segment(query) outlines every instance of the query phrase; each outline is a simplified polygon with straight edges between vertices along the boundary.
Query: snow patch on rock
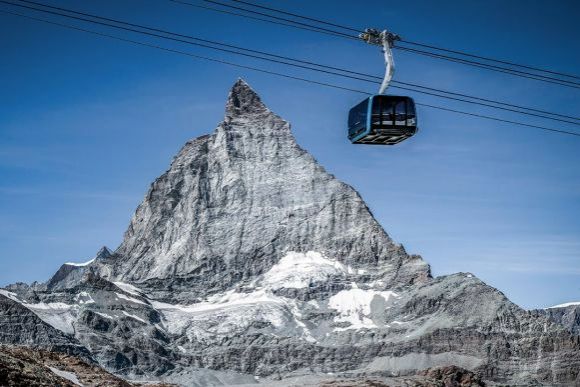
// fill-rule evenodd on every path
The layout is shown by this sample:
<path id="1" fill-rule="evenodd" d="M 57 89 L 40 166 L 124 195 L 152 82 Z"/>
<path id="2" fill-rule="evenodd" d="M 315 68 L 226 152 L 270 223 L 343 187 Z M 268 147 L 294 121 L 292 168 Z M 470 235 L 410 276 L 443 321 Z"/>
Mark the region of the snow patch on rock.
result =
<path id="1" fill-rule="evenodd" d="M 145 324 L 147 324 L 147 322 L 143 319 L 139 317 L 129 313 L 125 311 L 122 311 L 122 312 L 125 316 L 133 319 L 136 320 Z"/>
<path id="2" fill-rule="evenodd" d="M 294 252 L 289 252 L 265 274 L 261 284 L 266 287 L 273 290 L 284 288 L 306 288 L 312 283 L 325 281 L 332 276 L 357 273 L 361 270 L 356 270 L 335 260 L 332 260 L 315 251 L 310 251 L 306 253 Z"/>
<path id="3" fill-rule="evenodd" d="M 569 303 L 565 303 L 553 306 L 546 308 L 547 309 L 561 308 L 565 308 L 571 306 L 576 306 L 580 305 L 580 302 L 567 302 Z"/>
<path id="4" fill-rule="evenodd" d="M 119 298 L 127 301 L 144 305 L 146 305 L 148 304 L 138 299 L 133 298 L 120 293 L 115 293 L 115 295 Z"/>
<path id="5" fill-rule="evenodd" d="M 48 367 L 53 373 L 63 378 L 68 380 L 76 385 L 80 386 L 84 386 L 80 382 L 76 374 L 58 369 L 53 367 Z"/>
<path id="6" fill-rule="evenodd" d="M 82 267 L 87 266 L 94 262 L 96 258 L 94 258 L 90 260 L 82 263 L 77 263 L 69 262 L 63 264 L 65 265 L 78 267 Z"/>
<path id="7" fill-rule="evenodd" d="M 352 289 L 340 291 L 329 299 L 329 307 L 338 311 L 339 315 L 333 320 L 337 323 L 348 323 L 348 326 L 335 328 L 336 331 L 351 329 L 360 329 L 365 328 L 369 329 L 378 327 L 372 318 L 373 306 L 373 302 L 380 302 L 378 308 L 384 308 L 386 304 L 392 298 L 398 297 L 397 294 L 391 291 L 378 291 L 370 289 L 365 290 L 354 287 Z"/>
<path id="8" fill-rule="evenodd" d="M 14 301 L 21 303 L 21 302 L 18 298 L 16 293 L 8 291 L 4 289 L 0 289 L 0 294 Z"/>
<path id="9" fill-rule="evenodd" d="M 86 304 L 91 304 L 96 302 L 94 300 L 88 292 L 84 291 L 83 291 L 76 295 L 75 297 L 75 301 L 79 304 L 81 305 Z"/>
<path id="10" fill-rule="evenodd" d="M 249 293 L 241 293 L 234 291 L 230 291 L 210 297 L 205 301 L 189 305 L 169 304 L 157 301 L 151 301 L 153 307 L 163 315 L 163 324 L 166 330 L 173 334 L 185 334 L 191 342 L 213 340 L 217 336 L 229 337 L 246 331 L 256 324 L 269 331 L 276 336 L 297 335 L 308 341 L 314 340 L 306 325 L 301 320 L 301 315 L 295 301 L 284 297 L 277 296 L 267 289 L 258 289 Z"/>
<path id="11" fill-rule="evenodd" d="M 22 304 L 25 306 L 36 314 L 45 322 L 57 329 L 68 334 L 74 335 L 75 331 L 74 325 L 73 325 L 76 320 L 76 316 L 78 307 L 77 305 L 72 305 L 60 302 L 50 303 L 42 303 L 30 304 Z"/>
<path id="12" fill-rule="evenodd" d="M 130 294 L 134 295 L 139 296 L 143 294 L 143 291 L 135 286 L 127 283 L 116 281 L 118 282 L 113 282 L 115 285 L 124 291 Z"/>

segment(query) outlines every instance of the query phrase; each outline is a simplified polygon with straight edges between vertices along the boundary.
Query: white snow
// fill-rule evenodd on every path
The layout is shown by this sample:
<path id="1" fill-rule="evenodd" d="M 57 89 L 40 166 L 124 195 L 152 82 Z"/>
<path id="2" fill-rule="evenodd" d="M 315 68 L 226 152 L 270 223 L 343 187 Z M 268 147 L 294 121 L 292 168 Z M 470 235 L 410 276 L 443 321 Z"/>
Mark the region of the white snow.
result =
<path id="1" fill-rule="evenodd" d="M 53 373 L 65 379 L 66 379 L 79 386 L 84 386 L 80 382 L 76 374 L 58 369 L 53 367 L 48 367 Z"/>
<path id="2" fill-rule="evenodd" d="M 265 274 L 261 284 L 270 289 L 276 290 L 282 288 L 306 288 L 312 283 L 326 280 L 331 276 L 365 272 L 360 270 L 356 270 L 335 260 L 332 260 L 315 251 L 310 251 L 306 253 L 294 252 L 290 251 L 284 257 Z"/>
<path id="3" fill-rule="evenodd" d="M 75 301 L 82 305 L 83 304 L 88 304 L 95 303 L 94 299 L 91 296 L 88 292 L 84 291 L 81 292 L 75 296 Z"/>
<path id="4" fill-rule="evenodd" d="M 67 310 L 74 306 L 72 305 L 60 302 L 49 303 L 45 303 L 41 302 L 42 303 L 33 304 L 29 304 L 28 307 L 33 309 L 44 310 L 60 310 L 64 309 Z"/>
<path id="5" fill-rule="evenodd" d="M 74 334 L 75 332 L 74 323 L 76 319 L 76 314 L 78 309 L 78 305 L 71 305 L 60 302 L 50 303 L 45 303 L 41 302 L 36 304 L 26 304 L 25 306 L 36 314 L 45 322 L 57 329 L 69 334 Z"/>
<path id="6" fill-rule="evenodd" d="M 243 333 L 258 321 L 268 323 L 272 335 L 298 335 L 309 341 L 314 341 L 307 327 L 300 319 L 299 309 L 295 305 L 296 301 L 275 295 L 267 289 L 257 289 L 249 293 L 230 291 L 210 297 L 205 301 L 189 305 L 169 304 L 156 301 L 152 301 L 152 306 L 163 315 L 163 324 L 167 331 L 174 334 L 184 334 L 192 341 L 204 341 L 211 342 L 218 337 L 230 337 L 234 335 Z"/>
<path id="7" fill-rule="evenodd" d="M 182 353 L 186 353 L 187 352 L 185 348 L 182 346 L 177 346 L 177 347 Z"/>
<path id="8" fill-rule="evenodd" d="M 128 317 L 136 320 L 141 322 L 145 324 L 147 324 L 147 322 L 141 318 L 137 316 L 130 314 L 125 311 L 122 311 L 123 314 Z"/>
<path id="9" fill-rule="evenodd" d="M 96 258 L 94 258 L 86 262 L 82 263 L 78 263 L 68 262 L 64 264 L 70 266 L 81 267 L 86 266 L 92 263 Z"/>
<path id="10" fill-rule="evenodd" d="M 569 303 L 565 303 L 553 306 L 546 308 L 547 309 L 560 308 L 564 308 L 566 307 L 580 305 L 580 302 L 567 302 Z"/>
<path id="11" fill-rule="evenodd" d="M 115 294 L 118 298 L 126 300 L 131 302 L 141 304 L 146 305 L 148 304 L 140 300 L 125 295 L 120 293 L 115 293 Z"/>
<path id="12" fill-rule="evenodd" d="M 127 283 L 119 282 L 113 282 L 115 285 L 127 293 L 139 296 L 143 294 L 143 291 L 135 286 Z"/>
<path id="13" fill-rule="evenodd" d="M 0 289 L 0 294 L 1 294 L 12 300 L 20 303 L 21 302 L 17 297 L 16 293 L 11 292 L 4 289 Z"/>
<path id="14" fill-rule="evenodd" d="M 94 313 L 95 313 L 104 318 L 111 319 L 113 319 L 113 317 L 107 314 L 99 312 L 94 311 Z"/>
<path id="15" fill-rule="evenodd" d="M 250 293 L 238 293 L 233 291 L 229 291 L 223 294 L 219 294 L 215 296 L 209 297 L 207 301 L 189 305 L 167 304 L 153 300 L 152 304 L 155 308 L 164 309 L 176 309 L 188 313 L 194 313 L 210 311 L 218 309 L 230 308 L 234 306 L 270 302 L 279 303 L 278 297 L 274 296 L 270 293 L 262 290 Z"/>
<path id="16" fill-rule="evenodd" d="M 349 290 L 342 290 L 329 299 L 329 307 L 338 311 L 339 315 L 335 318 L 335 322 L 345 322 L 351 324 L 348 326 L 335 328 L 336 331 L 349 329 L 376 328 L 377 326 L 371 318 L 371 303 L 375 297 L 383 298 L 386 303 L 392 297 L 397 297 L 397 294 L 391 291 L 364 290 L 355 287 Z"/>

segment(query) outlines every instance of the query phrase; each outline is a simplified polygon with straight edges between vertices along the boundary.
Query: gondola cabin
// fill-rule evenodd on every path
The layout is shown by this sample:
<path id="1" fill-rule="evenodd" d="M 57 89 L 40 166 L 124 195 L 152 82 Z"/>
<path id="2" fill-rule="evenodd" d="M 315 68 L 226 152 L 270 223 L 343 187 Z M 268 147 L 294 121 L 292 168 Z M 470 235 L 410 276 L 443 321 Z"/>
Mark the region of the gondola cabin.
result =
<path id="1" fill-rule="evenodd" d="M 414 135 L 418 131 L 415 104 L 412 98 L 404 96 L 382 95 L 375 95 L 364 100 L 350 110 L 348 124 L 348 137 L 351 142 L 355 144 L 366 144 L 389 145 L 397 144 Z"/>

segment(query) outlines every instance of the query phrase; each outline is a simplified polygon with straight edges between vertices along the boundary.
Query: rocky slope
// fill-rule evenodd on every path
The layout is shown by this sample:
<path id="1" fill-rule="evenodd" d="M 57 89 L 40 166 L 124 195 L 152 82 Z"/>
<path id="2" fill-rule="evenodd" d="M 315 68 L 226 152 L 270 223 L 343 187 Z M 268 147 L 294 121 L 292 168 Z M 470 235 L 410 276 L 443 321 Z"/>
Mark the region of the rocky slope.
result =
<path id="1" fill-rule="evenodd" d="M 90 361 L 92 357 L 89 351 L 83 346 L 72 336 L 67 334 L 44 321 L 28 308 L 17 299 L 15 294 L 0 289 L 0 343 L 46 349 L 82 357 Z"/>
<path id="2" fill-rule="evenodd" d="M 539 315 L 547 316 L 551 320 L 563 326 L 576 335 L 580 335 L 580 302 L 573 302 L 565 304 L 558 305 L 541 310 L 534 311 Z"/>
<path id="3" fill-rule="evenodd" d="M 59 386 L 66 387 L 83 386 L 87 387 L 96 386 L 129 387 L 133 385 L 105 371 L 94 364 L 90 364 L 76 357 L 60 353 L 36 349 L 32 350 L 22 346 L 0 346 L 0 386 L 19 386 L 23 387 L 38 386 L 55 387 Z"/>
<path id="4" fill-rule="evenodd" d="M 11 286 L 12 298 L 52 326 L 80 341 L 105 368 L 128 378 L 165 380 L 186 385 L 271 384 L 308 376 L 364 377 L 388 378 L 399 375 L 411 375 L 426 368 L 457 366 L 471 371 L 487 380 L 505 383 L 570 384 L 580 380 L 580 338 L 544 316 L 521 310 L 500 292 L 467 273 L 431 278 L 428 265 L 418 256 L 408 254 L 385 233 L 355 190 L 334 178 L 294 141 L 289 124 L 270 111 L 246 83 L 238 80 L 228 96 L 225 119 L 212 134 L 187 142 L 175 158 L 169 170 L 155 181 L 133 217 L 120 247 L 87 263 L 66 265 L 46 284 Z"/>

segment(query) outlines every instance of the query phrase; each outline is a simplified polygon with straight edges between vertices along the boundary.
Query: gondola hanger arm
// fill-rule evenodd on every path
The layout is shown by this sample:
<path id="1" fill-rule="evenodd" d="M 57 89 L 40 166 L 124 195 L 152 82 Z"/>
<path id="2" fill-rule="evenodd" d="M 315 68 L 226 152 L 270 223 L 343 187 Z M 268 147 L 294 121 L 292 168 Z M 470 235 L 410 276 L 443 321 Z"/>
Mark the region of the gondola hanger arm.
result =
<path id="1" fill-rule="evenodd" d="M 390 83 L 393 77 L 395 69 L 395 65 L 392 50 L 395 41 L 400 40 L 400 36 L 386 30 L 381 31 L 371 28 L 367 28 L 364 32 L 359 35 L 359 37 L 369 44 L 381 46 L 383 51 L 386 69 L 384 77 L 379 90 L 379 94 L 384 94 Z"/>

